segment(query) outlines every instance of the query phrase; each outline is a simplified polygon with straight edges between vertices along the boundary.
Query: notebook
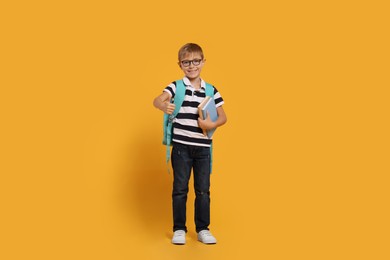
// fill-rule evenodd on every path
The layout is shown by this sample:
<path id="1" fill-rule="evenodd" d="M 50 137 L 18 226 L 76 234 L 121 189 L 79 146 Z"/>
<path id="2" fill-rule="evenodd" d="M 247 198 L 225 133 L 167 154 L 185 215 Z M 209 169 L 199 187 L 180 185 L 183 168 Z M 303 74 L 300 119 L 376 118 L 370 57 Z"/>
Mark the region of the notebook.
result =
<path id="1" fill-rule="evenodd" d="M 215 103 L 213 98 L 209 96 L 206 96 L 204 100 L 200 103 L 198 107 L 199 115 L 202 119 L 206 119 L 207 115 L 207 112 L 210 116 L 210 119 L 214 122 L 216 121 L 218 117 Z M 208 137 L 210 139 L 215 131 L 217 129 L 214 129 L 216 128 L 205 131 L 204 130 L 204 135 Z"/>

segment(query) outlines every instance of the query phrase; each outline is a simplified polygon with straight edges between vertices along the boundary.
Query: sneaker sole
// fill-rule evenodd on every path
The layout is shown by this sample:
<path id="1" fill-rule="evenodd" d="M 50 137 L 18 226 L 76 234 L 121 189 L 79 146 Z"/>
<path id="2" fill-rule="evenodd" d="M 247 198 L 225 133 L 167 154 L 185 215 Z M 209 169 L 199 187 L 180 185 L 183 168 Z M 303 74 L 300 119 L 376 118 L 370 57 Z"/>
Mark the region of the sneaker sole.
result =
<path id="1" fill-rule="evenodd" d="M 198 241 L 204 244 L 209 245 L 213 244 L 217 244 L 217 242 L 205 242 L 199 239 L 198 240 Z"/>
<path id="2" fill-rule="evenodd" d="M 172 244 L 177 245 L 185 245 L 185 241 L 184 243 L 182 242 L 172 242 Z"/>

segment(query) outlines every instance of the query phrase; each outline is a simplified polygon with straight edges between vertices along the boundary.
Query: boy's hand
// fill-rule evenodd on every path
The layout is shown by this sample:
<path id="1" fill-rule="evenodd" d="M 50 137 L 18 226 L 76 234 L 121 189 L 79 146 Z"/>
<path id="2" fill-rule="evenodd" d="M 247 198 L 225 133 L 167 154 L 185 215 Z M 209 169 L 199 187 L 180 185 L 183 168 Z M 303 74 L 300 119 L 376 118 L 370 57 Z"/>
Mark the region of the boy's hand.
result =
<path id="1" fill-rule="evenodd" d="M 204 130 L 208 130 L 214 128 L 215 128 L 215 124 L 211 119 L 209 114 L 207 111 L 207 115 L 206 119 L 203 120 L 200 116 L 198 119 L 198 123 L 200 128 Z"/>
<path id="2" fill-rule="evenodd" d="M 223 108 L 220 106 L 221 107 L 217 107 L 217 111 L 218 117 L 216 121 L 214 123 L 211 119 L 209 113 L 207 113 L 207 116 L 205 120 L 201 119 L 201 117 L 198 118 L 198 123 L 199 127 L 203 129 L 205 136 L 206 134 L 206 130 L 210 130 L 211 129 L 216 128 L 225 124 L 227 120 L 227 118 Z"/>
<path id="3" fill-rule="evenodd" d="M 172 114 L 175 109 L 175 104 L 169 102 L 169 101 L 165 101 L 167 102 L 164 102 L 161 110 L 165 113 L 168 114 Z"/>
<path id="4" fill-rule="evenodd" d="M 164 91 L 161 95 L 158 96 L 154 99 L 153 104 L 154 106 L 162 111 L 167 114 L 172 114 L 175 108 L 175 105 L 172 103 L 170 103 L 170 99 L 171 99 L 170 95 L 168 93 Z"/>

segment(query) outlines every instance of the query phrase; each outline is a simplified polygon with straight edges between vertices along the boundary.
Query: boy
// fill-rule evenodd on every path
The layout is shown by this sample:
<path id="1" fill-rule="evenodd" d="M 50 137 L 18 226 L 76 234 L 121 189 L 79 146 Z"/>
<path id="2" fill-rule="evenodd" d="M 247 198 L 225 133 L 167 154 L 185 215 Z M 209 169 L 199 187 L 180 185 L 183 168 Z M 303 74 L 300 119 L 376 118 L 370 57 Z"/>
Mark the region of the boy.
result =
<path id="1" fill-rule="evenodd" d="M 214 122 L 208 117 L 204 120 L 199 117 L 197 108 L 200 103 L 205 97 L 205 91 L 206 83 L 201 79 L 200 74 L 205 62 L 202 49 L 199 45 L 193 43 L 189 43 L 180 48 L 178 56 L 179 60 L 178 64 L 184 73 L 183 83 L 186 89 L 184 101 L 173 123 L 172 156 L 171 154 L 174 179 L 172 191 L 174 232 L 172 240 L 172 244 L 185 244 L 186 241 L 185 236 L 187 231 L 186 224 L 186 206 L 188 187 L 191 171 L 193 168 L 195 195 L 195 220 L 196 230 L 198 234 L 198 240 L 206 244 L 215 244 L 217 239 L 209 232 L 210 217 L 210 148 L 212 140 L 203 134 L 203 130 L 207 130 L 221 126 L 226 123 L 227 119 L 222 106 L 224 102 L 219 92 L 214 87 L 214 98 L 217 109 L 218 119 Z M 175 108 L 174 104 L 169 101 L 174 98 L 176 89 L 176 82 L 173 82 L 164 89 L 163 93 L 154 99 L 154 106 L 167 114 L 172 114 Z"/>

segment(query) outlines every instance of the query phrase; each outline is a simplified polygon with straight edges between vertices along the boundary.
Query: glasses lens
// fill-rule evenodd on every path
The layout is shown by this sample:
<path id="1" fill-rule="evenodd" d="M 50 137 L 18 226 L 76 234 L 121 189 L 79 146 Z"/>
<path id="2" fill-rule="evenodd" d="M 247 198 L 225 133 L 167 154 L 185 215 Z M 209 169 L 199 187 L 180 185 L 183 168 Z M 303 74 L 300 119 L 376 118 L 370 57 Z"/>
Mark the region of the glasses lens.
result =
<path id="1" fill-rule="evenodd" d="M 197 66 L 198 65 L 200 64 L 201 60 L 200 59 L 196 59 L 192 61 L 193 65 Z"/>
<path id="2" fill-rule="evenodd" d="M 191 61 L 185 60 L 184 60 L 180 63 L 182 63 L 182 65 L 186 67 L 190 65 Z"/>

